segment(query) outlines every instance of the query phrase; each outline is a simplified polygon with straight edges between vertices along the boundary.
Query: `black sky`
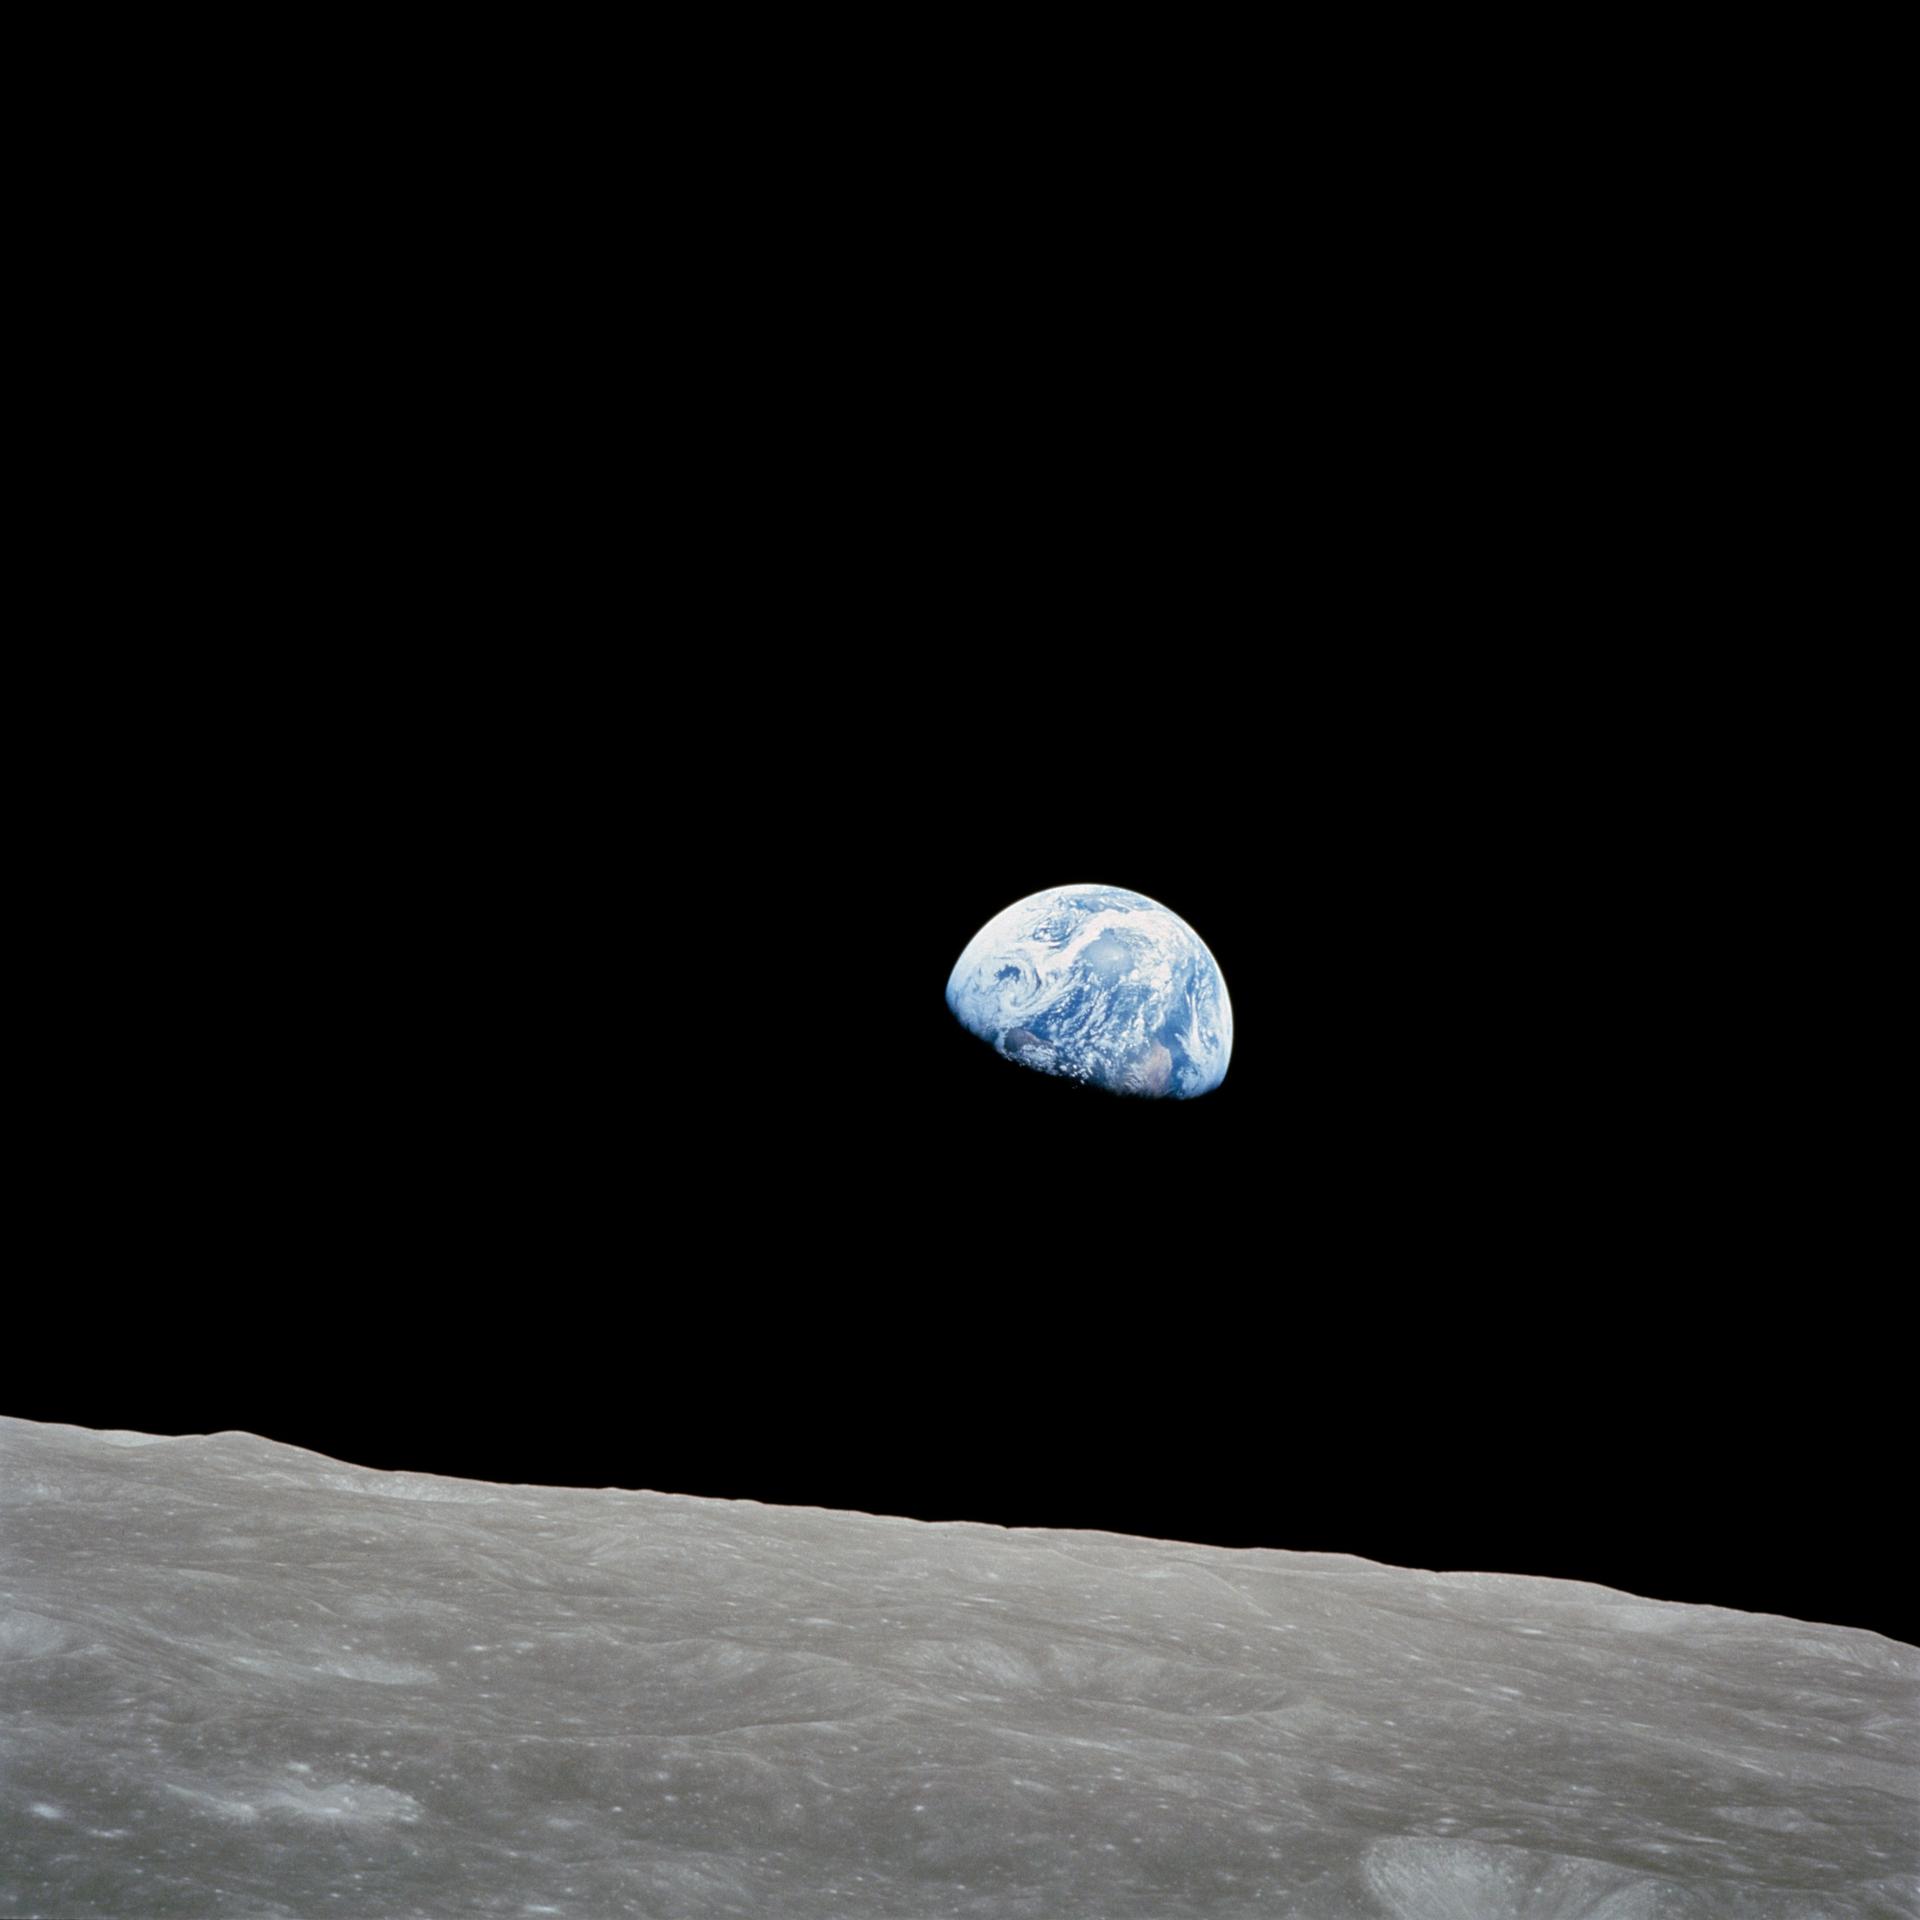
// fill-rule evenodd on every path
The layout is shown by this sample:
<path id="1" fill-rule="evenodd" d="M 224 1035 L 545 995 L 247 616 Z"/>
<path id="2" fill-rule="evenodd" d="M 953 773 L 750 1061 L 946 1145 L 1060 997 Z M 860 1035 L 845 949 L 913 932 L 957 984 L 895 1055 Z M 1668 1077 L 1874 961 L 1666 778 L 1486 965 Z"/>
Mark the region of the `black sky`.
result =
<path id="1" fill-rule="evenodd" d="M 1796 454 L 1750 329 L 1682 313 L 1638 223 L 1610 265 L 1552 197 L 1473 236 L 1444 170 L 1296 129 L 1279 165 L 1218 150 L 1256 125 L 1213 116 L 1188 182 L 1157 137 L 1130 187 L 1076 141 L 1060 187 L 1016 163 L 990 214 L 941 215 L 982 191 L 972 146 L 955 144 L 946 189 L 862 146 L 824 200 L 803 168 L 761 163 L 718 217 L 681 205 L 708 261 L 660 267 L 538 205 L 552 260 L 505 276 L 489 236 L 472 279 L 440 272 L 405 198 L 361 328 L 312 299 L 254 350 L 192 300 L 128 379 L 186 410 L 153 427 L 99 366 L 101 473 L 128 490 L 107 538 L 75 507 L 71 576 L 103 641 L 47 647 L 49 686 L 19 701 L 23 805 L 10 900 L 25 972 L 5 1412 L 166 1433 L 240 1427 L 372 1465 L 1122 1531 L 1594 1579 L 1643 1593 L 1855 1623 L 1918 1641 L 1901 1559 L 1911 1344 L 1874 1228 L 1907 1176 L 1872 1113 L 1898 1094 L 1864 999 L 1813 791 L 1850 736 L 1800 702 L 1838 574 L 1803 538 L 1828 453 Z M 1197 1103 L 1125 1104 L 1019 1072 L 954 1026 L 941 989 L 970 934 L 1023 893 L 1079 880 L 1137 888 L 1187 917 L 1220 959 L 1237 1017 L 1227 1084 Z M 644 307 L 568 276 L 636 273 Z M 899 211 L 824 219 L 890 187 Z"/>
<path id="2" fill-rule="evenodd" d="M 37 1148 L 69 1273 L 9 1374 L 9 1413 L 166 1432 L 240 1427 L 365 1464 L 1358 1554 L 1402 1564 L 1531 1572 L 1916 1636 L 1895 1578 L 1899 1393 L 1793 995 L 1794 937 L 1762 873 L 1774 826 L 1758 795 L 1733 805 L 1712 705 L 1529 688 L 1452 668 L 1301 672 L 1175 645 L 1092 700 L 1074 671 L 1010 673 L 991 637 L 927 670 L 743 665 L 753 711 L 710 713 L 683 734 L 572 690 L 474 729 L 449 724 L 445 687 L 348 689 L 329 726 L 258 720 L 207 813 L 186 817 L 165 759 L 147 812 L 110 807 L 91 831 L 137 892 L 131 966 L 104 969 Z M 1235 1056 L 1224 1088 L 1196 1103 L 1127 1103 L 1019 1071 L 958 1029 L 943 1006 L 945 974 L 976 927 L 1029 890 L 1078 880 L 1128 885 L 1176 908 L 1214 948 L 1235 1001 Z M 115 1275 L 110 1312 L 83 1279 Z"/>

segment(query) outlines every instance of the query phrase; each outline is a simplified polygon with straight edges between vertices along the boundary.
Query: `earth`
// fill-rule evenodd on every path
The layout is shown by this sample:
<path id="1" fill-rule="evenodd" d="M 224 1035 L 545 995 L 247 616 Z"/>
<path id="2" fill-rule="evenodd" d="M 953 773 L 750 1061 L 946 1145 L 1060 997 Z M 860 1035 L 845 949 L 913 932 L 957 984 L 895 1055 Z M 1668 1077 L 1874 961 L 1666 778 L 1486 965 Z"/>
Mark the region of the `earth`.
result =
<path id="1" fill-rule="evenodd" d="M 971 939 L 953 970 L 946 989 L 948 1006 L 966 1028 L 1023 1066 L 1131 1095 L 1188 1099 L 1216 1089 L 1225 1076 L 1232 1048 L 1232 1011 L 1225 983 L 1209 948 L 1180 916 L 1144 895 L 1111 886 L 1071 886 L 1033 894 L 995 916 Z"/>

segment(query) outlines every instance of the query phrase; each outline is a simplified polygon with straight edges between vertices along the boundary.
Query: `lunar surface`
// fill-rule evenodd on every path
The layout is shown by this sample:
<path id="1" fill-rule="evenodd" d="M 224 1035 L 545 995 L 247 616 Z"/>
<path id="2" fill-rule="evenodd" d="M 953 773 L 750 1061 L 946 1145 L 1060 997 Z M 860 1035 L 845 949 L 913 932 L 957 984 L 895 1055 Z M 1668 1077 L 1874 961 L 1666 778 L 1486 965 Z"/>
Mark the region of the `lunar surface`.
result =
<path id="1" fill-rule="evenodd" d="M 966 1028 L 1021 1065 L 1133 1096 L 1189 1098 L 1211 1091 L 1224 1079 L 1232 1052 L 1232 1006 L 1214 956 L 1184 919 L 1147 897 L 1120 887 L 1072 886 L 1031 895 L 998 914 L 967 943 L 946 987 L 949 1008 Z"/>
<path id="2" fill-rule="evenodd" d="M 1017 1531 L 646 1493 L 510 1487 L 356 1468 L 240 1432 L 170 1441 L 0 1419 L 0 1915 L 128 1920 L 511 1915 L 781 1920 L 1185 1920 L 1199 1916 L 1295 1916 L 1299 1920 L 1878 1920 L 1918 1914 L 1916 1651 L 1872 1633 L 1687 1605 L 1547 1579 L 1409 1571 L 1331 1555 L 1215 1549 L 1082 1532 Z"/>

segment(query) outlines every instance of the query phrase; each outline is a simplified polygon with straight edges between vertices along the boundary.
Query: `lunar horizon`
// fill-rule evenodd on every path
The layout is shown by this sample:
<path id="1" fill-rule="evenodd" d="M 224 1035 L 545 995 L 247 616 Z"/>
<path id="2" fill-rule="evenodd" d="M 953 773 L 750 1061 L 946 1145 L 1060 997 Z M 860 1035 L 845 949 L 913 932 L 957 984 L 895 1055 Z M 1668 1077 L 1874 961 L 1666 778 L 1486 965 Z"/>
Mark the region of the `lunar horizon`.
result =
<path id="1" fill-rule="evenodd" d="M 0 1419 L 0 1683 L 6 1699 L 0 1915 L 165 1916 L 782 1915 L 784 1920 L 1154 1920 L 1283 1914 L 1299 1920 L 1868 1920 L 1917 1914 L 1920 1652 L 1867 1631 L 1646 1599 L 1573 1581 L 1393 1568 L 1341 1555 L 1213 1548 L 1090 1532 L 934 1522 L 646 1492 L 514 1486 L 356 1467 L 244 1432 L 172 1439 Z"/>

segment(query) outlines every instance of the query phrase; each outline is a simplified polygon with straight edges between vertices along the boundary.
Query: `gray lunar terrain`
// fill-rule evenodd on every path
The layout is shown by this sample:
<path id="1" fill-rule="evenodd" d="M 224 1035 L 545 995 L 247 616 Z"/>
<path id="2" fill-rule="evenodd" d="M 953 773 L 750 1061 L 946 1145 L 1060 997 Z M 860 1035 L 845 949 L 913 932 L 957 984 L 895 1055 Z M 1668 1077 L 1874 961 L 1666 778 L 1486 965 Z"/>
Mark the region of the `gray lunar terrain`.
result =
<path id="1" fill-rule="evenodd" d="M 1918 1651 L 1866 1632 L 1636 1597 L 1552 1579 L 1407 1571 L 1338 1556 L 1206 1548 L 1083 1532 L 1018 1531 L 647 1493 L 511 1487 L 357 1468 L 243 1433 L 165 1440 L 0 1419 L 0 1916 L 400 1918 L 404 1916 L 753 1916 L 755 1920 L 1183 1920 L 1187 1916 L 1297 1916 L 1299 1920 L 1856 1920 L 1920 1914 Z"/>

